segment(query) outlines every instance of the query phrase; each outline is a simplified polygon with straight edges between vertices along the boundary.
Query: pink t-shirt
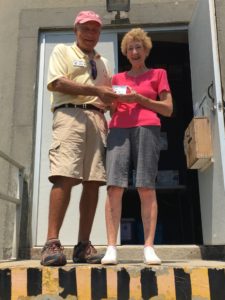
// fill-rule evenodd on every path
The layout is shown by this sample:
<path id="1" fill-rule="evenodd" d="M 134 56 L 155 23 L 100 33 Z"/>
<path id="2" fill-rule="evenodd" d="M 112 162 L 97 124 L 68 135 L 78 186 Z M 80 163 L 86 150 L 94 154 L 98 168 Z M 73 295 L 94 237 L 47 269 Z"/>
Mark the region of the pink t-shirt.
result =
<path id="1" fill-rule="evenodd" d="M 153 100 L 156 100 L 158 96 L 162 91 L 166 91 L 170 92 L 170 88 L 168 82 L 166 70 L 162 69 L 151 69 L 136 77 L 129 76 L 127 72 L 119 73 L 113 76 L 112 81 L 112 85 L 126 85 L 131 87 L 138 93 L 144 96 Z M 156 113 L 149 109 L 137 103 L 126 103 L 118 102 L 116 111 L 115 111 L 109 124 L 110 129 L 114 127 L 121 128 L 127 128 L 141 126 L 147 126 L 151 125 L 160 126 L 160 120 Z"/>

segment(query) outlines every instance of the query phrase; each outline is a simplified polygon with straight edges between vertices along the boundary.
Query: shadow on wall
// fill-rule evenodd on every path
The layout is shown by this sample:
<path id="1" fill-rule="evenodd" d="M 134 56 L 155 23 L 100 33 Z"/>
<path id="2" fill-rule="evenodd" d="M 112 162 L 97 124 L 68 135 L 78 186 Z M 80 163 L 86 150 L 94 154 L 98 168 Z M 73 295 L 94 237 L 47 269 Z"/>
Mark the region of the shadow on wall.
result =
<path id="1" fill-rule="evenodd" d="M 31 255 L 30 253 L 31 245 L 31 213 L 32 207 L 29 206 L 28 184 L 24 179 L 23 186 L 22 204 L 21 211 L 21 217 L 19 245 L 18 258 L 21 259 L 30 259 Z"/>

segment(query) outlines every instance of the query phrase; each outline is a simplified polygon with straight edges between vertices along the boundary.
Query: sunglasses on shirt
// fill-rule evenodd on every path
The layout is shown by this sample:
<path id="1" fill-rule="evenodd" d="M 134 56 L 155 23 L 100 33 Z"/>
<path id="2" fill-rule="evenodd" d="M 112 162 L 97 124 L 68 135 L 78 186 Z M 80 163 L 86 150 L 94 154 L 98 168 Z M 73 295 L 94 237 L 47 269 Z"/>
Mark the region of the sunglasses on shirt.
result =
<path id="1" fill-rule="evenodd" d="M 91 70 L 91 75 L 94 80 L 96 79 L 97 75 L 97 71 L 96 62 L 94 60 L 90 60 Z"/>

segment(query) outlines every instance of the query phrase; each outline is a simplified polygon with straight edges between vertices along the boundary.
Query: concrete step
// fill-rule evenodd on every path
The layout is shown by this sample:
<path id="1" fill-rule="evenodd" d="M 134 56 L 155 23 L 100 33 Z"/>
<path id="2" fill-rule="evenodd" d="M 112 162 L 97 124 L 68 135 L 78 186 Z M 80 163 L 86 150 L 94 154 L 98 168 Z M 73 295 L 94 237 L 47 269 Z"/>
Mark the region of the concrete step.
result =
<path id="1" fill-rule="evenodd" d="M 39 260 L 32 260 L 5 262 L 0 263 L 0 300 L 59 300 L 63 299 L 74 300 L 98 300 L 102 299 L 133 300 L 149 299 L 166 300 L 189 300 L 193 299 L 216 300 L 225 300 L 225 262 L 221 261 L 191 260 L 164 260 L 161 266 L 148 266 L 141 263 L 129 262 L 129 258 L 126 257 L 126 262 L 122 261 L 117 266 L 109 266 L 81 264 L 74 264 L 70 260 L 65 267 L 44 267 L 40 265 Z"/>
<path id="2" fill-rule="evenodd" d="M 190 260 L 195 259 L 202 260 L 200 259 L 215 260 L 225 260 L 225 246 L 218 246 L 180 245 L 156 245 L 154 247 L 157 254 L 162 260 Z M 129 260 L 131 262 L 142 262 L 143 252 L 143 245 L 124 245 L 122 246 L 117 246 L 119 259 L 123 261 Z M 25 253 L 21 253 L 20 257 L 23 258 L 39 259 L 41 254 L 41 247 L 35 247 Z M 64 251 L 68 259 L 72 258 L 73 247 L 64 246 Z M 105 253 L 106 246 L 95 246 L 99 253 L 101 254 Z"/>

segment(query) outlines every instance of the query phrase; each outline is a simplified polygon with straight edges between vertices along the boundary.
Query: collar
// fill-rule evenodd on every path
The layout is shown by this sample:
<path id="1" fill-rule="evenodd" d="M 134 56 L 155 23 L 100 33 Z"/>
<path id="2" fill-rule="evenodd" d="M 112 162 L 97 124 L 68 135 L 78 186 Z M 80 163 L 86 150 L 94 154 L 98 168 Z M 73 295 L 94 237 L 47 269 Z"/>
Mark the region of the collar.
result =
<path id="1" fill-rule="evenodd" d="M 77 46 L 76 42 L 74 42 L 74 43 L 71 47 L 76 53 L 76 54 L 79 58 L 88 59 L 89 61 L 89 56 L 86 54 Z M 102 56 L 94 49 L 94 53 L 95 53 L 93 58 L 98 59 Z"/>

